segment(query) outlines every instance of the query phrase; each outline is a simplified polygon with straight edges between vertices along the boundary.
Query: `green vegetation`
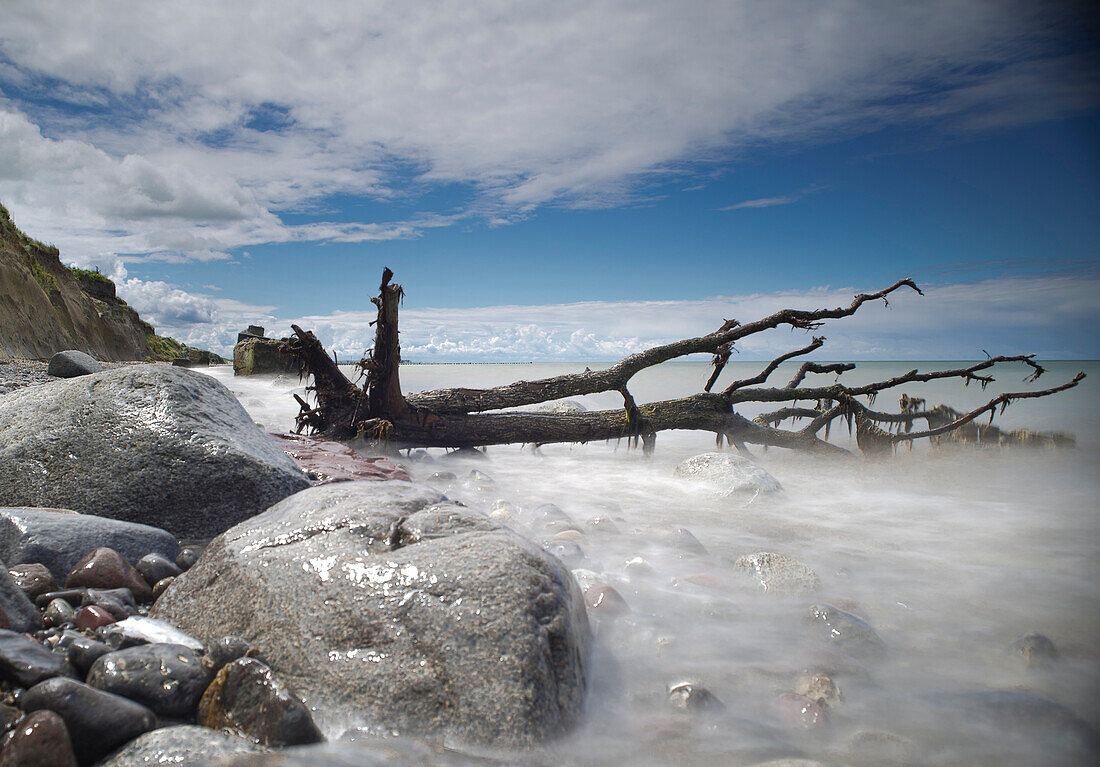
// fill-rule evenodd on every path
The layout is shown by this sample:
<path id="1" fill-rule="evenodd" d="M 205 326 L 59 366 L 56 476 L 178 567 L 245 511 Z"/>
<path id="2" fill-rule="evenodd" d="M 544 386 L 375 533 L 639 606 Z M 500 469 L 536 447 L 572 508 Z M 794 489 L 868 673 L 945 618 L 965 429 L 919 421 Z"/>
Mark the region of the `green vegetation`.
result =
<path id="1" fill-rule="evenodd" d="M 71 272 L 79 279 L 83 279 L 113 285 L 113 281 L 99 272 L 98 268 L 94 270 L 89 270 L 76 267 L 68 267 Z"/>

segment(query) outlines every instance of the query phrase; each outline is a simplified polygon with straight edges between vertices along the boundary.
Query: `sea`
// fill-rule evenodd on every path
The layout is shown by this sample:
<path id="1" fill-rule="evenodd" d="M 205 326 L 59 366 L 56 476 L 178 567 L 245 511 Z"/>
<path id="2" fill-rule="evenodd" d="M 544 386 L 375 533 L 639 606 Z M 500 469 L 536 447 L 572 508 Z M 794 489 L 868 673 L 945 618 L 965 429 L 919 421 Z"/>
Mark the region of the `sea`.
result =
<path id="1" fill-rule="evenodd" d="M 594 637 L 586 711 L 580 727 L 532 758 L 538 763 L 609 765 L 751 765 L 782 758 L 815 760 L 825 765 L 972 765 L 1088 763 L 1088 728 L 1100 727 L 1100 362 L 1043 362 L 1048 371 L 1037 383 L 1025 383 L 1025 366 L 1001 365 L 987 389 L 949 379 L 880 393 L 875 408 L 888 410 L 902 392 L 966 411 L 1002 392 L 1054 387 L 1083 369 L 1089 376 L 1077 388 L 1047 398 L 1017 401 L 993 421 L 1002 428 L 1070 432 L 1076 448 L 931 447 L 924 440 L 884 461 L 861 458 L 844 422 L 834 424 L 829 440 L 856 453 L 849 459 L 750 446 L 755 462 L 783 485 L 780 493 L 730 497 L 673 472 L 684 459 L 717 449 L 711 432 L 662 432 L 650 457 L 623 441 L 487 448 L 483 459 L 447 458 L 442 449 L 401 459 L 416 481 L 449 470 L 446 494 L 480 511 L 555 503 L 581 529 L 580 554 L 567 563 L 581 586 L 611 586 L 626 605 L 617 615 L 590 612 Z M 591 363 L 403 364 L 399 374 L 405 392 L 453 386 L 487 387 L 600 367 Z M 252 418 L 270 430 L 290 430 L 304 386 L 296 377 L 236 378 L 226 366 L 209 370 L 237 396 Z M 758 551 L 790 556 L 812 569 L 821 583 L 815 593 L 790 595 L 765 591 L 734 562 Z M 711 369 L 706 361 L 676 361 L 639 372 L 628 387 L 638 403 L 683 396 L 700 391 Z M 881 652 L 840 650 L 809 617 L 814 606 L 830 605 L 865 620 L 881 640 Z M 862 362 L 839 379 L 852 385 L 907 372 L 961 367 L 966 361 Z M 814 675 L 825 675 L 826 704 L 815 709 L 796 696 Z M 575 398 L 586 409 L 621 408 L 621 395 L 613 393 Z M 755 375 L 765 362 L 730 362 L 723 381 Z M 788 380 L 798 363 L 788 363 L 771 376 L 777 386 Z M 597 516 L 613 521 L 612 532 L 588 524 Z M 747 406 L 737 411 L 751 418 L 766 406 Z M 702 548 L 687 550 L 685 530 Z"/>

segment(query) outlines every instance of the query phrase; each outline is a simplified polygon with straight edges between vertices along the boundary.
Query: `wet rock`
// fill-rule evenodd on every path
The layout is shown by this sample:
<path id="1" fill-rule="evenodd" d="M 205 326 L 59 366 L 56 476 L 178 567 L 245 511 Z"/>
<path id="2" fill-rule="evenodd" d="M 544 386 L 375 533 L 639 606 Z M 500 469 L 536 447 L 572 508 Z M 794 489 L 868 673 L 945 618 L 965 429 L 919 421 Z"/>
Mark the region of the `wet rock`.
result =
<path id="1" fill-rule="evenodd" d="M 811 730 L 828 724 L 828 717 L 821 705 L 807 697 L 796 693 L 781 693 L 776 700 L 776 704 L 781 721 L 789 728 Z"/>
<path id="2" fill-rule="evenodd" d="M 0 732 L 6 732 L 12 728 L 24 715 L 22 711 L 16 707 L 0 701 Z"/>
<path id="3" fill-rule="evenodd" d="M 275 502 L 309 485 L 308 479 L 250 418 L 230 392 L 214 378 L 183 368 L 160 365 L 126 366 L 70 380 L 59 380 L 6 394 L 0 418 L 0 497 L 13 505 L 58 506 L 130 522 L 156 521 L 175 536 L 206 539 L 251 516 Z"/>
<path id="4" fill-rule="evenodd" d="M 384 457 L 366 457 L 348 445 L 316 437 L 287 433 L 268 432 L 268 436 L 289 456 L 302 471 L 324 483 L 336 481 L 410 479 L 406 469 Z"/>
<path id="5" fill-rule="evenodd" d="M 145 644 L 110 653 L 99 658 L 89 670 L 86 681 L 91 687 L 126 697 L 147 707 L 160 716 L 184 717 L 192 713 L 212 677 L 212 673 L 202 662 L 198 652 L 182 645 L 164 644 Z"/>
<path id="6" fill-rule="evenodd" d="M 575 544 L 579 546 L 587 541 L 586 537 L 578 531 L 572 529 L 568 529 L 557 533 L 553 536 L 553 540 L 558 541 L 562 541 Z"/>
<path id="7" fill-rule="evenodd" d="M 180 645 L 201 653 L 204 648 L 202 643 L 167 622 L 139 615 L 134 615 L 118 622 L 102 627 L 97 633 L 100 639 L 113 649 L 123 649 L 143 644 L 163 644 Z"/>
<path id="8" fill-rule="evenodd" d="M 137 570 L 117 552 L 107 547 L 100 547 L 89 553 L 77 563 L 67 577 L 65 584 L 67 588 L 82 587 L 105 589 L 128 588 L 138 601 L 149 601 L 152 595 L 150 587 Z"/>
<path id="9" fill-rule="evenodd" d="M 115 593 L 117 590 L 110 590 L 88 589 L 83 596 L 81 607 L 88 606 L 97 606 L 109 613 L 116 620 L 123 620 L 138 612 L 131 596 L 129 600 Z M 128 596 L 130 591 L 125 590 Z"/>
<path id="10" fill-rule="evenodd" d="M 811 672 L 801 675 L 796 682 L 794 692 L 807 697 L 823 706 L 834 707 L 840 703 L 842 698 L 839 689 L 829 674 L 818 672 Z"/>
<path id="11" fill-rule="evenodd" d="M 1025 764 L 1094 765 L 1100 752 L 1100 737 L 1095 729 L 1068 707 L 1055 701 L 1030 694 L 1011 691 L 982 691 L 931 696 L 931 701 L 942 718 L 937 729 L 937 738 L 950 743 L 964 754 L 979 754 L 999 759 L 1001 764 L 1020 765 Z"/>
<path id="12" fill-rule="evenodd" d="M 1033 632 L 1017 638 L 1012 645 L 1012 649 L 1023 661 L 1026 667 L 1030 669 L 1038 669 L 1050 667 L 1058 660 L 1059 654 L 1054 642 L 1041 633 Z"/>
<path id="13" fill-rule="evenodd" d="M 909 767 L 918 763 L 916 746 L 911 740 L 889 732 L 874 730 L 862 730 L 855 733 L 848 741 L 847 760 L 853 767 Z"/>
<path id="14" fill-rule="evenodd" d="M 430 484 L 438 486 L 441 485 L 446 485 L 456 480 L 457 478 L 453 472 L 447 471 L 437 471 L 428 476 L 426 481 Z"/>
<path id="15" fill-rule="evenodd" d="M 656 574 L 654 569 L 650 563 L 642 557 L 636 556 L 628 560 L 624 563 L 623 571 L 627 578 L 633 580 L 639 578 L 649 578 Z"/>
<path id="16" fill-rule="evenodd" d="M 0 758 L 0 767 L 76 767 L 77 763 L 70 739 L 68 731 L 62 718 L 52 711 L 37 711 L 26 716 L 5 740 Z"/>
<path id="17" fill-rule="evenodd" d="M 114 622 L 116 620 L 108 611 L 101 607 L 93 605 L 89 605 L 81 608 L 77 613 L 76 618 L 76 624 L 77 628 L 83 631 L 90 630 L 94 630 Z"/>
<path id="18" fill-rule="evenodd" d="M 615 535 L 620 533 L 618 527 L 610 517 L 601 514 L 591 517 L 585 521 L 585 527 L 592 532 Z"/>
<path id="19" fill-rule="evenodd" d="M 704 555 L 708 552 L 703 545 L 690 531 L 683 527 L 676 527 L 670 530 L 662 531 L 657 538 L 662 544 L 679 552 L 695 555 Z"/>
<path id="20" fill-rule="evenodd" d="M 853 652 L 873 655 L 882 653 L 885 646 L 882 640 L 872 627 L 865 620 L 829 604 L 818 604 L 810 607 L 810 618 L 818 633 L 829 644 L 834 645 L 846 652 Z"/>
<path id="21" fill-rule="evenodd" d="M 256 645 L 277 677 L 305 699 L 320 726 L 351 716 L 404 732 L 441 733 L 460 741 L 505 744 L 532 744 L 561 733 L 578 720 L 585 687 L 588 623 L 577 585 L 561 564 L 524 539 L 485 516 L 452 503 L 428 487 L 398 481 L 386 483 L 351 482 L 319 486 L 299 493 L 212 541 L 199 564 L 180 577 L 154 606 L 151 615 L 170 621 L 206 643 L 230 634 Z"/>
<path id="22" fill-rule="evenodd" d="M 267 666 L 254 658 L 239 658 L 227 664 L 220 670 L 200 701 L 197 713 L 198 723 L 213 729 L 226 730 L 251 738 L 266 746 L 289 746 L 320 742 L 324 739 L 314 723 L 308 709 L 300 699 L 278 681 Z"/>
<path id="23" fill-rule="evenodd" d="M 53 599 L 48 604 L 43 614 L 44 623 L 49 626 L 61 626 L 67 623 L 75 623 L 76 617 L 76 611 L 65 599 Z"/>
<path id="24" fill-rule="evenodd" d="M 289 767 L 514 767 L 520 764 L 529 764 L 527 760 L 501 761 L 473 756 L 439 745 L 434 745 L 405 738 L 380 738 L 376 736 L 350 742 L 333 742 L 282 749 L 266 754 L 239 755 L 212 763 L 204 763 L 203 767 Z"/>
<path id="25" fill-rule="evenodd" d="M 805 594 L 815 592 L 821 586 L 818 576 L 811 568 L 791 557 L 773 552 L 759 552 L 739 557 L 735 563 L 735 567 L 750 577 L 757 583 L 764 592 L 776 594 Z"/>
<path id="26" fill-rule="evenodd" d="M 71 378 L 101 372 L 103 368 L 94 358 L 83 352 L 75 350 L 67 350 L 55 353 L 49 361 L 46 373 L 50 376 L 60 378 Z"/>
<path id="27" fill-rule="evenodd" d="M 154 600 L 158 599 L 164 592 L 174 581 L 176 577 L 170 576 L 157 582 L 153 587 L 152 592 L 152 596 Z"/>
<path id="28" fill-rule="evenodd" d="M 251 648 L 246 641 L 238 637 L 226 636 L 212 642 L 205 657 L 205 662 L 216 672 L 229 663 L 245 656 Z"/>
<path id="29" fill-rule="evenodd" d="M 685 682 L 674 685 L 670 688 L 668 698 L 670 706 L 675 710 L 690 713 L 717 713 L 725 710 L 726 706 L 706 688 L 701 685 Z"/>
<path id="30" fill-rule="evenodd" d="M 583 549 L 577 544 L 571 541 L 559 540 L 545 541 L 542 547 L 544 551 L 558 559 L 569 567 L 574 568 L 582 564 L 586 561 L 586 556 Z"/>
<path id="31" fill-rule="evenodd" d="M 77 758 L 82 763 L 91 763 L 141 734 L 155 728 L 157 723 L 155 715 L 149 709 L 123 697 L 98 690 L 68 678 L 57 677 L 40 683 L 27 690 L 20 699 L 20 705 L 27 712 L 46 710 L 55 712 L 64 720 Z"/>
<path id="32" fill-rule="evenodd" d="M 19 686 L 28 687 L 50 678 L 60 676 L 75 676 L 75 671 L 62 657 L 52 652 L 37 642 L 21 634 L 6 630 L 0 630 L 0 679 Z"/>
<path id="33" fill-rule="evenodd" d="M 80 634 L 75 634 L 69 641 L 66 648 L 67 656 L 71 664 L 79 670 L 82 676 L 86 676 L 90 669 L 99 658 L 113 651 L 111 647 L 105 643 Z"/>
<path id="34" fill-rule="evenodd" d="M 506 523 L 512 521 L 515 517 L 516 510 L 515 505 L 504 499 L 498 499 L 491 504 L 489 514 L 490 518 L 500 522 Z"/>
<path id="35" fill-rule="evenodd" d="M 40 563 L 16 564 L 8 567 L 8 573 L 16 584 L 31 601 L 41 594 L 57 590 L 58 584 L 48 569 Z"/>
<path id="36" fill-rule="evenodd" d="M 183 764 L 195 764 L 209 760 L 217 760 L 239 754 L 261 753 L 265 751 L 262 747 L 242 737 L 193 725 L 179 725 L 159 729 L 143 734 L 100 763 L 95 767 L 146 767 L 150 765 Z"/>
<path id="37" fill-rule="evenodd" d="M 135 564 L 135 568 L 141 575 L 149 586 L 153 587 L 156 583 L 165 578 L 180 575 L 182 570 L 175 562 L 160 554 L 151 553 L 144 556 Z"/>
<path id="38" fill-rule="evenodd" d="M 590 609 L 597 612 L 601 616 L 613 617 L 629 613 L 630 609 L 624 598 L 613 587 L 606 585 L 593 585 L 585 591 L 585 605 Z"/>
<path id="39" fill-rule="evenodd" d="M 179 554 L 175 557 L 175 562 L 182 571 L 186 571 L 195 564 L 202 552 L 190 546 L 179 551 Z"/>
<path id="40" fill-rule="evenodd" d="M 36 630 L 41 624 L 40 616 L 35 606 L 27 597 L 8 572 L 7 568 L 0 561 L 0 629 L 6 628 L 19 632 L 27 632 Z"/>
<path id="41" fill-rule="evenodd" d="M 63 580 L 78 562 L 91 551 L 99 547 L 108 547 L 120 553 L 130 562 L 135 562 L 144 555 L 153 551 L 173 559 L 179 550 L 175 537 L 160 528 L 55 509 L 29 508 L 0 508 L 0 559 L 11 565 L 22 563 L 42 563 L 56 579 Z"/>
<path id="42" fill-rule="evenodd" d="M 776 479 L 752 461 L 741 456 L 729 453 L 708 452 L 688 459 L 680 463 L 673 471 L 676 476 L 699 482 L 714 489 L 725 496 L 737 496 L 753 498 L 760 494 L 777 493 L 783 488 Z"/>

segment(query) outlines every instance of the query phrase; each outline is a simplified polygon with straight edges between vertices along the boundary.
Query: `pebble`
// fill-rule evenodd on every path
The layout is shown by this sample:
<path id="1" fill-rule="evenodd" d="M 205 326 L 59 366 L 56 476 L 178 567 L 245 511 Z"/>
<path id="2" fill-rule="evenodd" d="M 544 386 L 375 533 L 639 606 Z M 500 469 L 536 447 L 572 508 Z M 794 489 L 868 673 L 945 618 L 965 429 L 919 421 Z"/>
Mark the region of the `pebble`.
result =
<path id="1" fill-rule="evenodd" d="M 216 672 L 229 663 L 245 656 L 251 648 L 248 642 L 238 637 L 232 636 L 225 636 L 211 644 L 205 656 L 205 661 Z"/>
<path id="2" fill-rule="evenodd" d="M 574 543 L 579 545 L 587 543 L 586 537 L 580 532 L 574 529 L 568 529 L 557 533 L 553 537 L 554 540 Z"/>
<path id="3" fill-rule="evenodd" d="M 574 568 L 586 561 L 586 556 L 582 548 L 577 544 L 571 541 L 552 540 L 544 542 L 542 547 L 544 551 L 556 557 L 564 563 L 567 567 Z"/>
<path id="4" fill-rule="evenodd" d="M 842 698 L 839 689 L 831 677 L 823 672 L 809 672 L 799 677 L 796 682 L 794 691 L 811 699 L 823 706 L 834 707 L 840 703 Z"/>
<path id="5" fill-rule="evenodd" d="M 0 629 L 0 679 L 24 687 L 29 687 L 44 680 L 59 676 L 75 676 L 75 672 L 66 660 L 32 639 L 22 634 Z"/>
<path id="6" fill-rule="evenodd" d="M 820 585 L 820 581 L 816 573 L 806 565 L 789 556 L 772 552 L 758 552 L 739 557 L 734 564 L 736 568 L 752 578 L 765 593 L 778 594 L 804 594 L 816 591 Z"/>
<path id="7" fill-rule="evenodd" d="M 599 615 L 613 617 L 630 613 L 630 607 L 620 593 L 612 587 L 607 585 L 593 585 L 586 590 L 584 596 L 586 605 L 590 610 L 599 611 Z"/>
<path id="8" fill-rule="evenodd" d="M 862 652 L 872 654 L 881 653 L 885 647 L 883 641 L 875 631 L 865 620 L 829 604 L 817 604 L 810 607 L 810 619 L 819 630 L 820 635 L 829 643 L 837 646 L 846 651 Z"/>
<path id="9" fill-rule="evenodd" d="M 177 579 L 173 575 L 160 580 L 153 586 L 152 593 L 154 600 L 158 599 L 163 592 Z"/>
<path id="10" fill-rule="evenodd" d="M 50 601 L 43 613 L 43 617 L 44 621 L 47 626 L 61 626 L 68 623 L 75 623 L 76 617 L 76 612 L 72 606 L 64 599 L 57 598 Z"/>
<path id="11" fill-rule="evenodd" d="M 201 653 L 205 647 L 201 642 L 180 630 L 171 624 L 161 620 L 138 615 L 134 615 L 116 623 L 101 628 L 97 633 L 100 639 L 114 649 L 123 649 L 143 644 L 169 644 L 180 645 Z"/>
<path id="12" fill-rule="evenodd" d="M 683 682 L 672 686 L 669 691 L 668 700 L 671 707 L 675 710 L 691 713 L 714 713 L 726 710 L 726 705 L 704 686 L 692 683 Z"/>
<path id="13" fill-rule="evenodd" d="M 828 724 L 828 718 L 824 709 L 815 701 L 803 695 L 788 692 L 781 694 L 777 697 L 777 704 L 781 721 L 787 726 L 792 728 L 810 730 Z"/>
<path id="14" fill-rule="evenodd" d="M 197 715 L 198 722 L 206 727 L 238 733 L 267 746 L 286 746 L 322 742 L 324 738 L 314 723 L 309 710 L 301 700 L 275 678 L 270 668 L 256 659 L 245 657 L 230 662 L 220 670 L 199 703 Z"/>
<path id="15" fill-rule="evenodd" d="M 183 571 L 190 569 L 199 558 L 201 551 L 192 547 L 188 547 L 180 550 L 179 554 L 175 558 L 176 565 Z"/>
<path id="16" fill-rule="evenodd" d="M 17 586 L 22 590 L 30 600 L 34 600 L 41 594 L 56 590 L 58 586 L 52 574 L 44 565 L 36 563 L 16 565 L 9 567 L 8 572 Z"/>
<path id="17" fill-rule="evenodd" d="M 67 656 L 70 662 L 74 666 L 85 676 L 100 657 L 112 652 L 112 648 L 105 643 L 75 632 L 67 632 L 63 640 L 67 640 L 66 645 Z"/>
<path id="18" fill-rule="evenodd" d="M 265 751 L 262 747 L 244 738 L 193 725 L 178 725 L 162 728 L 143 734 L 103 761 L 96 767 L 148 767 L 152 765 L 208 764 L 236 754 L 255 753 Z"/>
<path id="19" fill-rule="evenodd" d="M 107 547 L 101 547 L 94 550 L 78 562 L 68 576 L 65 584 L 67 588 L 86 587 L 108 589 L 128 587 L 138 601 L 149 601 L 152 595 L 150 587 L 138 572 L 121 554 Z"/>
<path id="20" fill-rule="evenodd" d="M 77 767 L 77 762 L 64 720 L 57 714 L 51 711 L 37 711 L 30 714 L 22 720 L 7 739 L 0 754 L 0 767 Z"/>
<path id="21" fill-rule="evenodd" d="M 144 644 L 109 653 L 95 661 L 88 673 L 86 682 L 91 687 L 126 697 L 147 707 L 159 716 L 184 717 L 192 713 L 214 674 L 201 662 L 201 656 L 193 649 L 177 644 Z"/>
<path id="22" fill-rule="evenodd" d="M 505 523 L 513 520 L 515 516 L 516 510 L 515 505 L 504 499 L 498 499 L 491 504 L 489 514 L 490 518 Z"/>
<path id="23" fill-rule="evenodd" d="M 686 554 L 704 555 L 708 552 L 703 545 L 690 531 L 683 527 L 676 527 L 660 534 L 659 540 L 668 547 Z"/>
<path id="24" fill-rule="evenodd" d="M 453 472 L 447 471 L 438 471 L 428 476 L 426 481 L 430 484 L 437 485 L 444 485 L 456 480 L 456 476 Z"/>
<path id="25" fill-rule="evenodd" d="M 1027 669 L 1038 669 L 1048 667 L 1057 661 L 1060 656 L 1054 642 L 1041 633 L 1033 632 L 1017 638 L 1013 643 L 1012 648 L 1022 659 Z"/>
<path id="26" fill-rule="evenodd" d="M 57 677 L 40 683 L 27 690 L 20 699 L 20 705 L 27 713 L 42 710 L 53 711 L 63 719 L 68 730 L 75 754 L 81 763 L 92 763 L 141 734 L 155 728 L 157 721 L 155 714 L 147 708 L 123 697 L 98 690 L 68 678 Z"/>
<path id="27" fill-rule="evenodd" d="M 176 563 L 160 554 L 156 553 L 151 553 L 144 556 L 135 564 L 135 568 L 142 576 L 150 587 L 155 586 L 157 582 L 165 578 L 182 574 L 182 570 Z"/>
<path id="28" fill-rule="evenodd" d="M 585 526 L 589 531 L 610 534 L 620 534 L 619 529 L 613 520 L 606 515 L 596 515 L 586 520 Z"/>
<path id="29" fill-rule="evenodd" d="M 89 589 L 82 599 L 82 606 L 96 606 L 101 608 L 111 615 L 115 620 L 122 620 L 136 613 L 137 609 L 130 599 L 129 605 L 125 598 L 120 598 L 117 594 L 103 590 Z"/>
<path id="30" fill-rule="evenodd" d="M 642 557 L 636 556 L 630 559 L 624 564 L 623 571 L 627 578 L 632 580 L 636 578 L 648 578 L 654 576 L 656 572 L 650 563 Z"/>
<path id="31" fill-rule="evenodd" d="M 77 613 L 76 618 L 76 625 L 79 630 L 94 630 L 114 622 L 117 620 L 102 607 L 91 605 L 81 608 Z"/>

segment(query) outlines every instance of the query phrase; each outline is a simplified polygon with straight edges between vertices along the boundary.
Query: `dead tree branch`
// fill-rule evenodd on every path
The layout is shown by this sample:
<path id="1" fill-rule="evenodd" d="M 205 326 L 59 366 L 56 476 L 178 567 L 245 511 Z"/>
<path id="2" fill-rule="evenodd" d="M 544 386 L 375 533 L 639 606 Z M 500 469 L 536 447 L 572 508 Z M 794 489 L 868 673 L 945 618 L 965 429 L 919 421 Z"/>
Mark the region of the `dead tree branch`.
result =
<path id="1" fill-rule="evenodd" d="M 944 419 L 944 410 L 924 411 L 923 400 L 902 398 L 902 414 L 881 413 L 855 400 L 866 395 L 872 404 L 877 393 L 902 384 L 954 377 L 985 386 L 994 379 L 981 373 L 1002 362 L 1021 362 L 1033 368 L 1032 381 L 1044 371 L 1029 355 L 991 357 L 965 368 L 924 373 L 914 370 L 888 380 L 850 387 L 835 383 L 829 386 L 799 387 L 808 373 L 841 373 L 854 368 L 854 364 L 805 362 L 785 388 L 758 388 L 783 362 L 821 349 L 825 338 L 815 337 L 810 344 L 777 357 L 755 376 L 734 382 L 718 395 L 710 392 L 740 338 L 784 325 L 805 330 L 817 329 L 826 320 L 851 316 L 866 302 L 886 297 L 905 286 L 922 295 L 914 282 L 907 278 L 875 293 L 857 295 L 847 307 L 809 311 L 785 309 L 748 324 L 727 319 L 715 333 L 659 346 L 629 356 L 609 368 L 486 389 L 453 388 L 403 395 L 399 380 L 400 353 L 397 312 L 404 292 L 386 268 L 374 303 L 377 308 L 375 345 L 357 365 L 366 378 L 362 389 L 349 381 L 313 334 L 296 326 L 285 348 L 296 357 L 301 374 L 312 374 L 313 407 L 301 398 L 297 425 L 336 439 L 364 437 L 396 446 L 460 447 L 518 443 L 581 442 L 627 438 L 651 452 L 658 432 L 670 429 L 708 430 L 743 451 L 745 443 L 829 453 L 848 452 L 827 442 L 830 424 L 840 416 L 855 424 L 858 447 L 865 452 L 878 452 L 901 441 L 942 434 L 969 422 L 980 414 L 1020 398 L 1045 396 L 1076 386 L 1084 374 L 1065 385 L 1042 391 L 999 396 L 982 408 L 946 424 L 939 423 L 924 432 L 890 435 L 875 423 L 904 423 L 908 429 L 915 418 Z M 714 370 L 702 393 L 683 398 L 639 405 L 626 387 L 632 376 L 645 368 L 697 352 L 714 354 Z M 518 412 L 486 413 L 576 396 L 616 390 L 623 396 L 623 409 L 561 414 Z M 816 408 L 786 406 L 750 421 L 732 410 L 735 404 L 750 402 L 790 402 L 817 401 Z M 778 428 L 783 420 L 809 418 L 809 424 L 795 431 Z M 816 436 L 824 428 L 825 440 Z"/>

